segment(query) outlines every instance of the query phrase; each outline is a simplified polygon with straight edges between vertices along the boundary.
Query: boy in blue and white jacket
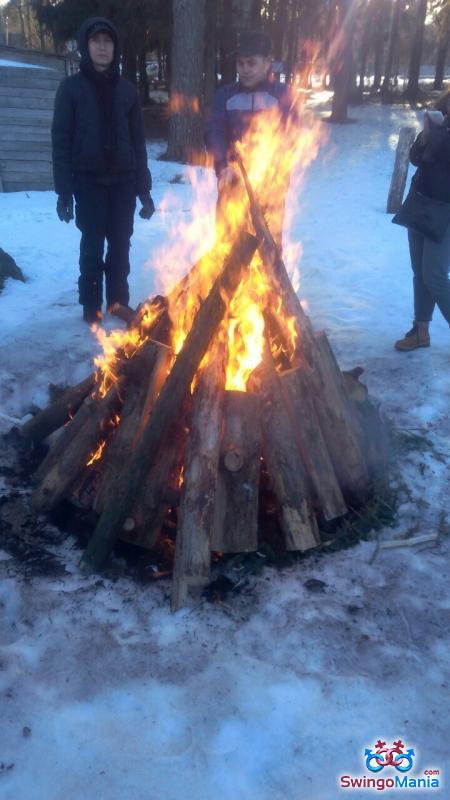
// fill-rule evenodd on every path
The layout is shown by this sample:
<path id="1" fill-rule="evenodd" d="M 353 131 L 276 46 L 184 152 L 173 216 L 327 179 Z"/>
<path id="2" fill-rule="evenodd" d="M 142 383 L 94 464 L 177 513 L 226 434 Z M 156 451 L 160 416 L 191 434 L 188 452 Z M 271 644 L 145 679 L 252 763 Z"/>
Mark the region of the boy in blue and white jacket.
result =
<path id="1" fill-rule="evenodd" d="M 270 80 L 269 75 L 272 66 L 271 47 L 271 40 L 266 34 L 254 31 L 240 34 L 236 57 L 236 68 L 239 75 L 239 81 L 221 88 L 216 92 L 205 132 L 206 148 L 213 158 L 215 171 L 218 179 L 219 207 L 224 193 L 239 180 L 239 169 L 233 162 L 232 148 L 236 141 L 241 140 L 249 127 L 254 116 L 276 107 L 287 117 L 292 113 L 292 96 L 289 86 Z"/>

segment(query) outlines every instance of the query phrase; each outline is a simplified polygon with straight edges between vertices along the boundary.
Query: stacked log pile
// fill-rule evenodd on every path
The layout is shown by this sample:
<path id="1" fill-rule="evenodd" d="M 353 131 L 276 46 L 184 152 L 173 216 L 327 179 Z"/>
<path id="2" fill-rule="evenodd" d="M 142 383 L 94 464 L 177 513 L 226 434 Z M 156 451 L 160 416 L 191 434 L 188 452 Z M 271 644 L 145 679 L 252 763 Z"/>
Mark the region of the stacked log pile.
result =
<path id="1" fill-rule="evenodd" d="M 140 329 L 140 343 L 131 357 L 118 358 L 115 379 L 105 392 L 100 392 L 95 374 L 64 394 L 54 405 L 40 413 L 22 428 L 23 437 L 40 442 L 53 431 L 62 428 L 37 472 L 33 503 L 41 512 L 51 511 L 64 499 L 98 514 L 98 521 L 79 566 L 88 573 L 100 569 L 119 537 L 150 548 L 156 543 L 168 509 L 177 506 L 177 527 L 171 608 L 178 609 L 188 601 L 190 588 L 208 584 L 212 552 L 228 553 L 257 551 L 259 538 L 258 523 L 262 464 L 269 477 L 286 549 L 306 551 L 320 544 L 319 523 L 344 516 L 350 504 L 364 504 L 375 478 L 384 468 L 386 457 L 386 431 L 357 374 L 341 373 L 325 333 L 314 333 L 290 281 L 278 249 L 271 236 L 241 165 L 247 186 L 255 235 L 241 230 L 207 296 L 199 299 L 198 309 L 183 345 L 176 358 L 169 345 L 166 300 L 157 297 L 150 307 L 150 321 L 139 313 L 134 323 Z M 266 308 L 266 346 L 261 364 L 254 370 L 245 392 L 225 390 L 226 346 L 217 334 L 232 298 L 257 248 L 275 297 L 281 300 L 283 312 L 295 323 L 297 345 L 288 362 L 280 366 L 271 346 L 273 333 L 283 336 L 272 308 Z M 174 289 L 180 300 L 195 277 L 195 270 Z"/>

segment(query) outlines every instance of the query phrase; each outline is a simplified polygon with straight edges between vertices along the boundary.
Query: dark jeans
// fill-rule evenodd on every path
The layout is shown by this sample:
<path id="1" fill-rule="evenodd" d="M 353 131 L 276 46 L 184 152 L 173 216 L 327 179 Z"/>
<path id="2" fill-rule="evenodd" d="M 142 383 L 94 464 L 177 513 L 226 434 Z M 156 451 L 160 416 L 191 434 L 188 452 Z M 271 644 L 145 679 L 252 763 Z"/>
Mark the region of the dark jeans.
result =
<path id="1" fill-rule="evenodd" d="M 77 177 L 74 192 L 76 204 L 75 214 L 76 224 L 81 232 L 80 253 L 79 301 L 82 305 L 101 310 L 103 298 L 103 272 L 105 275 L 107 308 L 116 303 L 128 305 L 129 299 L 128 277 L 130 269 L 129 258 L 130 239 L 133 232 L 133 222 L 136 203 L 136 188 L 134 182 L 106 185 L 95 183 L 84 178 Z M 103 260 L 106 239 L 107 245 L 106 256 Z"/>
<path id="2" fill-rule="evenodd" d="M 434 309 L 436 304 L 450 326 L 450 280 L 449 276 L 450 258 L 450 226 L 449 226 L 442 242 L 437 243 L 417 232 L 408 229 L 409 247 L 413 272 L 414 302 L 415 321 L 427 322 L 431 321 Z"/>

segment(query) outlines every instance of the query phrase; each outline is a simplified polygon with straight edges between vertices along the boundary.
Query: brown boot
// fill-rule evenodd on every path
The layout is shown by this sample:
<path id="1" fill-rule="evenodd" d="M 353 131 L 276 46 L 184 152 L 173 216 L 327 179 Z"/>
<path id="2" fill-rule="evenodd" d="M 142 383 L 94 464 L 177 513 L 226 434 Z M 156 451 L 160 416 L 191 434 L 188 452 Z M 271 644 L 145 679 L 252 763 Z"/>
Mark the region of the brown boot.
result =
<path id="1" fill-rule="evenodd" d="M 395 349 L 402 351 L 410 351 L 422 347 L 430 347 L 429 323 L 425 322 L 414 322 L 412 329 L 405 334 L 405 337 L 395 342 Z"/>

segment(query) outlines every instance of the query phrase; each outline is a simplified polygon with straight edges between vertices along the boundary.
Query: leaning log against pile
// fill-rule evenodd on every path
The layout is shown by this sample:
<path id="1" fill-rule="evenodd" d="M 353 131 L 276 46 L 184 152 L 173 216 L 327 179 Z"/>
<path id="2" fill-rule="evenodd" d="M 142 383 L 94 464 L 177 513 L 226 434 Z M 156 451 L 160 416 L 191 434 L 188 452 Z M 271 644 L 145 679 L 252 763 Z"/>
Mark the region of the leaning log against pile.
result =
<path id="1" fill-rule="evenodd" d="M 279 248 L 272 236 L 250 182 L 241 155 L 236 151 L 236 159 L 241 171 L 249 201 L 251 217 L 259 242 L 259 249 L 267 277 L 276 297 L 282 299 L 283 313 L 293 320 L 296 333 L 297 350 L 293 360 L 305 371 L 306 384 L 311 387 L 312 397 L 332 461 L 341 481 L 341 486 L 347 490 L 352 487 L 357 496 L 367 487 L 369 476 L 364 456 L 361 432 L 350 404 L 341 375 L 325 333 L 314 335 L 310 321 L 303 309 L 288 274 Z"/>
<path id="2" fill-rule="evenodd" d="M 218 469 L 221 441 L 225 377 L 225 349 L 219 342 L 212 350 L 210 360 L 200 375 L 193 397 L 189 436 L 185 453 L 182 491 L 178 519 L 171 605 L 173 612 L 185 604 L 191 587 L 200 587 L 209 583 L 211 554 L 211 536 L 213 527 Z"/>
<path id="3" fill-rule="evenodd" d="M 286 412 L 284 396 L 281 386 L 282 377 L 275 369 L 269 348 L 267 348 L 263 363 L 253 378 L 252 389 L 261 393 L 262 403 L 262 418 L 263 454 L 273 492 L 277 502 L 280 526 L 284 536 L 286 549 L 303 551 L 317 546 L 320 540 L 314 505 L 311 481 L 292 430 L 292 424 Z"/>

